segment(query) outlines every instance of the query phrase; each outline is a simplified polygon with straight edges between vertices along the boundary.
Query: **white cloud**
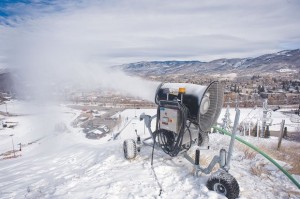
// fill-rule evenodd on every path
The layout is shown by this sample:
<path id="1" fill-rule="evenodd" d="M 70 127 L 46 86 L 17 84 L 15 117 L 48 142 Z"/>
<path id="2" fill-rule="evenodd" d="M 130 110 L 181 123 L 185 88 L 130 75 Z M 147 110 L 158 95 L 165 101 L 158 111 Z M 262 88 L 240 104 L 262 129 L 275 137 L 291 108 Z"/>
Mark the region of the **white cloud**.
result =
<path id="1" fill-rule="evenodd" d="M 87 82 L 91 80 L 91 74 L 103 74 L 107 77 L 112 74 L 105 71 L 108 66 L 138 61 L 155 60 L 196 60 L 205 61 L 220 58 L 257 56 L 264 53 L 273 52 L 299 45 L 300 31 L 300 4 L 294 0 L 284 1 L 280 0 L 270 1 L 255 0 L 251 1 L 241 1 L 237 0 L 225 1 L 210 0 L 204 1 L 191 1 L 169 0 L 165 1 L 151 0 L 142 1 L 138 0 L 120 1 L 91 1 L 52 1 L 51 5 L 46 6 L 38 1 L 34 4 L 12 6 L 8 9 L 14 10 L 21 9 L 20 14 L 7 20 L 12 26 L 0 25 L 0 56 L 2 64 L 11 67 L 23 68 L 30 78 L 36 78 L 39 83 L 46 79 L 58 81 L 65 79 L 79 79 Z M 120 78 L 127 82 L 126 78 Z"/>

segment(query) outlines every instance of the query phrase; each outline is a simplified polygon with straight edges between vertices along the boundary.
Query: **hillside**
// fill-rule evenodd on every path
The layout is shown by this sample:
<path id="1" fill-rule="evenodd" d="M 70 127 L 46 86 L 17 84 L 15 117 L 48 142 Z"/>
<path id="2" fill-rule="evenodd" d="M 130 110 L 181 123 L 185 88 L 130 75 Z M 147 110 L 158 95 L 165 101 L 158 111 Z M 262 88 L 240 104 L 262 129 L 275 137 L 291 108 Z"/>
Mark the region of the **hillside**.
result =
<path id="1" fill-rule="evenodd" d="M 271 73 L 291 72 L 295 73 L 300 71 L 300 48 L 295 50 L 287 50 L 272 54 L 266 54 L 258 57 L 252 58 L 246 58 L 222 59 L 214 60 L 209 62 L 193 61 L 161 61 L 141 62 L 126 64 L 119 66 L 123 70 L 129 73 L 136 74 L 144 76 L 151 75 L 178 74 L 197 74 L 220 73 L 230 73 L 245 74 L 245 72 L 252 73 L 252 74 Z"/>
<path id="2" fill-rule="evenodd" d="M 110 134 L 98 140 L 92 140 L 86 139 L 81 129 L 71 127 L 71 123 L 81 112 L 63 106 L 57 107 L 49 106 L 43 111 L 34 111 L 37 107 L 31 106 L 27 103 L 15 101 L 12 105 L 14 113 L 32 113 L 16 117 L 6 117 L 6 121 L 19 122 L 15 129 L 7 128 L 0 130 L 1 135 L 0 146 L 1 153 L 0 166 L 0 198 L 168 198 L 173 197 L 182 198 L 225 199 L 225 197 L 207 189 L 205 184 L 209 176 L 202 174 L 198 177 L 193 176 L 193 166 L 181 156 L 172 158 L 159 150 L 155 150 L 154 157 L 154 169 L 163 190 L 159 197 L 159 189 L 150 163 L 152 147 L 144 146 L 137 158 L 131 161 L 126 160 L 123 155 L 122 145 L 124 139 L 135 138 L 134 128 L 144 138 L 148 136 L 148 132 L 144 132 L 144 126 L 142 121 L 135 117 L 135 109 L 128 109 L 120 113 L 123 118 L 130 118 L 122 123 L 120 129 L 123 129 L 117 140 L 112 140 Z M 237 144 L 234 151 L 230 172 L 238 181 L 240 188 L 240 199 L 251 198 L 299 198 L 300 193 L 296 186 L 282 173 L 275 167 L 261 156 L 242 147 Z M 210 134 L 210 149 L 201 151 L 201 164 L 207 165 L 214 155 L 218 154 L 220 148 L 227 148 L 230 140 L 228 136 L 217 134 Z M 243 136 L 251 143 L 271 149 L 277 144 L 277 138 L 261 139 Z M 3 159 L 14 156 L 11 151 L 11 134 L 14 134 L 15 149 L 19 148 L 18 143 L 22 143 L 22 151 L 16 151 L 17 158 Z M 54 130 L 53 126 L 57 122 L 64 122 L 68 129 L 60 132 Z M 287 149 L 292 146 L 299 147 L 299 143 L 284 140 L 281 146 Z M 139 109 L 137 114 L 144 112 L 151 115 L 155 114 L 156 109 Z M 279 161 L 286 168 L 292 168 L 288 163 Z M 247 115 L 246 109 L 242 111 L 243 115 Z M 299 180 L 298 175 L 293 176 Z M 114 134 L 118 132 L 115 128 Z M 49 114 L 50 111 L 56 114 Z"/>

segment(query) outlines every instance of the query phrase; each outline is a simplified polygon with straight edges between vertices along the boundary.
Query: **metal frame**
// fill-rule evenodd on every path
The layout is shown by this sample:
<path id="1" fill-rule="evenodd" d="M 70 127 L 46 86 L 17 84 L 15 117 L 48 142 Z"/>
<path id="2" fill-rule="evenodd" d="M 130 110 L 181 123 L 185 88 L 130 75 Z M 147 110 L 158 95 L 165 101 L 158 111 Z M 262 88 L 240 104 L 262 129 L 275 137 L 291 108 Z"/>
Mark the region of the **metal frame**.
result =
<path id="1" fill-rule="evenodd" d="M 240 115 L 240 111 L 237 107 L 236 109 L 236 113 L 234 122 L 233 131 L 228 149 L 228 153 L 227 153 L 225 149 L 221 149 L 219 155 L 215 155 L 208 166 L 205 168 L 201 167 L 200 162 L 200 150 L 204 150 L 203 148 L 199 147 L 196 151 L 195 156 L 195 160 L 187 154 L 187 151 L 180 152 L 186 160 L 187 159 L 190 163 L 194 165 L 195 171 L 194 170 L 194 175 L 198 176 L 200 172 L 201 173 L 210 174 L 215 165 L 218 164 L 220 165 L 220 169 L 224 170 L 224 171 L 228 172 L 230 168 L 230 164 L 235 140 L 237 128 L 239 121 Z M 155 138 L 151 129 L 151 123 L 153 119 L 157 117 L 157 115 L 152 116 L 148 115 L 145 115 L 144 113 L 140 115 L 140 121 L 144 120 L 145 125 L 147 128 L 151 136 L 143 140 L 143 144 L 150 146 L 152 146 L 144 141 L 151 139 L 153 139 L 153 143 L 155 142 Z M 159 145 L 159 142 L 155 144 Z M 206 150 L 208 149 L 207 147 Z"/>

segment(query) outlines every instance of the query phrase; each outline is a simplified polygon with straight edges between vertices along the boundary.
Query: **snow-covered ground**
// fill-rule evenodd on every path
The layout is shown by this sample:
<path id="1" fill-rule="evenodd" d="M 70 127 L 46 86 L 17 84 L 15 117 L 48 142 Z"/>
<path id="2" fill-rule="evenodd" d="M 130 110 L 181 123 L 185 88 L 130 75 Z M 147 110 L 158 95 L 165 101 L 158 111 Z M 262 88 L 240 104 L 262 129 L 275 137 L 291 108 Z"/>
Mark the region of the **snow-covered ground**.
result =
<path id="1" fill-rule="evenodd" d="M 287 111 L 286 109 L 280 110 L 280 109 L 276 111 L 270 111 L 270 116 L 272 120 L 270 127 L 270 131 L 280 131 L 281 123 L 283 119 L 285 121 L 285 125 L 287 128 L 289 132 L 300 132 L 300 118 L 298 115 L 292 114 L 285 114 L 281 111 Z M 240 108 L 240 117 L 239 121 L 240 123 L 245 122 L 243 123 L 248 124 L 249 120 L 251 123 L 251 128 L 253 128 L 253 125 L 257 123 L 258 120 L 261 121 L 263 116 L 263 108 Z M 233 125 L 234 120 L 235 116 L 235 108 L 231 108 L 229 109 L 230 119 Z M 223 119 L 226 111 L 226 109 L 222 109 L 219 119 L 218 118 L 218 123 L 223 123 Z"/>
<path id="2" fill-rule="evenodd" d="M 79 128 L 74 128 L 69 124 L 79 115 L 79 111 L 62 106 L 37 109 L 27 105 L 27 110 L 24 109 L 24 104 L 17 102 L 13 102 L 8 109 L 17 114 L 25 114 L 20 116 L 6 117 L 5 120 L 15 121 L 19 124 L 13 129 L 7 128 L 0 130 L 0 154 L 12 149 L 12 137 L 17 149 L 18 143 L 22 143 L 22 150 L 16 153 L 19 157 L 0 161 L 0 198 L 226 198 L 216 193 L 208 190 L 205 184 L 209 176 L 202 174 L 198 177 L 193 176 L 193 166 L 181 156 L 172 158 L 160 151 L 155 151 L 154 158 L 154 168 L 158 179 L 162 186 L 163 193 L 159 196 L 159 188 L 155 179 L 150 163 L 152 148 L 144 146 L 141 151 L 136 159 L 129 161 L 125 160 L 122 149 L 123 139 L 135 138 L 135 129 L 144 138 L 149 135 L 143 124 L 135 115 L 139 115 L 143 112 L 153 116 L 157 111 L 150 109 L 146 110 L 140 109 L 126 110 L 120 113 L 123 121 L 121 125 L 116 128 L 114 132 L 99 140 L 88 140 Z M 300 198 L 300 193 L 298 188 L 290 182 L 291 181 L 258 154 L 250 159 L 243 151 L 235 148 L 230 172 L 237 180 L 240 186 L 240 198 Z M 219 134 L 210 134 L 210 150 L 201 152 L 201 157 L 208 162 L 222 147 L 227 148 L 230 140 L 227 136 Z M 266 139 L 248 138 L 248 142 L 257 142 L 270 144 L 277 143 L 277 139 Z M 55 123 L 65 123 L 68 130 L 63 132 L 58 132 L 54 130 Z M 262 165 L 264 172 L 260 175 L 255 175 L 251 169 L 256 168 Z M 241 120 L 248 115 L 251 109 L 244 109 L 241 115 Z M 111 140 L 112 136 L 120 132 L 117 140 Z M 291 142 L 283 140 L 285 145 Z M 290 166 L 281 161 L 282 165 Z M 0 110 L 5 109 L 1 104 Z M 221 117 L 225 114 L 222 110 Z M 232 111 L 232 122 L 234 116 Z M 299 181 L 299 176 L 295 176 Z"/>

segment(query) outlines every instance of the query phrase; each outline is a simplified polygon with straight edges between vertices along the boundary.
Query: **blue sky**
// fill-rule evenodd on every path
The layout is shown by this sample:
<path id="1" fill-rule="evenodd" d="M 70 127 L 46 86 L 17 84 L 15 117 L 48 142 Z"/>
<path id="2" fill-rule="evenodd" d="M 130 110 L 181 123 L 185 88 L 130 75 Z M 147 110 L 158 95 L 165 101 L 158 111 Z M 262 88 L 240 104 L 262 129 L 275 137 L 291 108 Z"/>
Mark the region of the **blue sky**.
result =
<path id="1" fill-rule="evenodd" d="M 6 24 L 7 25 L 11 25 L 7 22 L 16 18 L 21 18 L 25 17 L 30 16 L 36 12 L 36 11 L 41 10 L 45 11 L 48 10 L 47 12 L 57 12 L 62 11 L 63 7 L 58 3 L 60 1 L 52 0 L 1 0 L 0 3 L 0 23 Z"/>

